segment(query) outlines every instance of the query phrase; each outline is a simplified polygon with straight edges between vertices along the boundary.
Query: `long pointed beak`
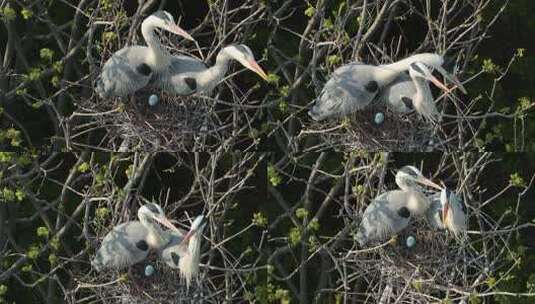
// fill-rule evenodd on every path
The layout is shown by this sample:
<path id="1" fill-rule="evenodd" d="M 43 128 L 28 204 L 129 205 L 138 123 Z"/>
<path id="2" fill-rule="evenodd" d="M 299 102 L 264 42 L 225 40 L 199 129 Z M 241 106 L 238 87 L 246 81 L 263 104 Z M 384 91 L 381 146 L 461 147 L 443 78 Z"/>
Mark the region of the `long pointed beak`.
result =
<path id="1" fill-rule="evenodd" d="M 448 217 L 449 207 L 449 201 L 446 201 L 446 203 L 444 205 L 442 213 L 442 221 L 444 225 L 446 225 L 446 221 Z"/>
<path id="2" fill-rule="evenodd" d="M 202 228 L 206 222 L 204 216 L 198 216 L 194 221 L 190 229 L 184 237 L 181 244 L 189 242 L 190 238 Z"/>
<path id="3" fill-rule="evenodd" d="M 436 69 L 441 73 L 443 77 L 447 79 L 451 82 L 455 84 L 464 94 L 467 94 L 467 92 L 465 88 L 462 84 L 457 78 L 457 77 L 453 75 L 448 73 L 446 70 L 439 66 L 435 67 L 435 69 Z"/>
<path id="4" fill-rule="evenodd" d="M 435 77 L 433 75 L 429 74 L 426 78 L 430 81 L 436 86 L 442 90 L 448 93 L 451 92 L 451 89 L 450 89 L 444 84 Z"/>
<path id="5" fill-rule="evenodd" d="M 430 180 L 424 177 L 420 177 L 422 178 L 417 179 L 418 182 L 425 185 L 429 186 L 438 190 L 442 190 L 443 188 L 437 184 Z"/>
<path id="6" fill-rule="evenodd" d="M 256 61 L 252 60 L 248 61 L 246 67 L 256 73 L 265 80 L 267 80 L 267 76 L 266 74 Z"/>
<path id="7" fill-rule="evenodd" d="M 195 39 L 184 30 L 177 25 L 173 24 L 165 28 L 168 30 L 168 31 L 183 37 L 188 40 L 193 41 L 195 41 Z"/>
<path id="8" fill-rule="evenodd" d="M 154 219 L 166 227 L 170 229 L 175 231 L 179 231 L 178 228 L 173 225 L 168 219 L 164 217 L 160 218 L 158 217 L 154 217 Z"/>

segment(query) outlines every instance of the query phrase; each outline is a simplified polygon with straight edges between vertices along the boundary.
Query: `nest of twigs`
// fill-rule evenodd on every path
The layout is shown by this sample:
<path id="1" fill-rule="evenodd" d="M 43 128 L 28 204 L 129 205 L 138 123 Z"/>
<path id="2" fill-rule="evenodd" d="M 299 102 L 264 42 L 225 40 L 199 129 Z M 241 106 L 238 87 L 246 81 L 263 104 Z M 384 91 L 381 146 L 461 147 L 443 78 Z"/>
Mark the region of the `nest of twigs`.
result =
<path id="1" fill-rule="evenodd" d="M 215 104 L 212 98 L 200 96 L 174 96 L 160 90 L 148 88 L 137 92 L 128 98 L 116 99 L 116 104 L 121 110 L 100 116 L 100 123 L 108 127 L 109 137 L 106 146 L 114 150 L 189 150 L 204 149 L 211 143 L 219 143 L 224 136 L 224 130 L 220 129 L 221 123 L 215 113 Z M 160 101 L 154 106 L 149 105 L 149 97 L 154 94 Z"/>
<path id="2" fill-rule="evenodd" d="M 313 132 L 319 134 L 322 140 L 335 149 L 343 151 L 357 150 L 376 151 L 395 151 L 406 152 L 440 150 L 439 139 L 436 131 L 436 127 L 430 123 L 423 120 L 415 111 L 408 114 L 401 114 L 390 110 L 383 104 L 372 105 L 345 118 L 326 122 L 314 123 L 308 128 L 314 130 Z M 383 113 L 385 120 L 381 123 L 377 123 L 375 119 L 378 113 Z"/>
<path id="3" fill-rule="evenodd" d="M 125 270 L 123 272 L 113 271 L 106 271 L 102 273 L 90 272 L 81 279 L 78 287 L 74 292 L 79 292 L 86 288 L 91 288 L 93 296 L 97 302 L 110 303 L 128 303 L 139 304 L 160 303 L 164 304 L 185 303 L 200 303 L 206 301 L 206 295 L 212 294 L 213 290 L 209 292 L 210 286 L 199 279 L 194 279 L 188 289 L 184 281 L 180 279 L 178 270 L 172 269 L 158 259 L 157 254 L 151 254 L 146 260 L 131 267 L 129 271 Z M 153 274 L 148 277 L 145 273 L 145 266 L 152 265 L 155 270 Z"/>
<path id="4" fill-rule="evenodd" d="M 483 253 L 479 248 L 481 241 L 480 237 L 469 236 L 458 240 L 450 233 L 444 230 L 434 230 L 425 220 L 421 219 L 413 222 L 395 238 L 372 249 L 367 248 L 348 252 L 345 259 L 346 263 L 363 271 L 361 278 L 368 286 L 368 295 L 373 293 L 376 300 L 380 299 L 386 303 L 395 299 L 401 303 L 439 303 L 448 297 L 448 290 L 455 289 L 457 294 L 462 293 L 469 295 L 481 292 L 481 283 L 485 282 L 489 274 L 488 263 L 494 261 L 496 252 L 506 246 L 506 242 L 503 237 L 497 237 L 492 247 L 488 247 Z M 412 247 L 408 248 L 406 241 L 409 236 L 415 237 L 417 243 Z"/>

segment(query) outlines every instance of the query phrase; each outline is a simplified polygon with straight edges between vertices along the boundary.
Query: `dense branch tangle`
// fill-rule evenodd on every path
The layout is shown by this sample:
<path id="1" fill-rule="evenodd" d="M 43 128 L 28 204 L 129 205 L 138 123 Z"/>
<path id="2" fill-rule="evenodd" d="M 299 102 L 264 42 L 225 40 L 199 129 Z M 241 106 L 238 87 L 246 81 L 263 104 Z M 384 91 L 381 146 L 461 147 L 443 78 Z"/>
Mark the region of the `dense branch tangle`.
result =
<path id="1" fill-rule="evenodd" d="M 243 196 L 263 188 L 261 175 L 264 155 L 255 153 L 167 154 L 123 154 L 83 153 L 78 155 L 70 154 L 55 154 L 46 159 L 37 159 L 29 165 L 15 165 L 20 160 L 12 153 L 12 162 L 1 169 L 9 177 L 1 181 L 1 188 L 20 192 L 14 200 L 0 203 L 0 225 L 3 262 L 0 273 L 0 283 L 9 285 L 9 292 L 15 292 L 21 288 L 35 287 L 35 294 L 27 293 L 29 302 L 35 296 L 52 303 L 62 299 L 69 303 L 94 302 L 114 302 L 120 299 L 133 303 L 141 303 L 155 300 L 161 303 L 176 303 L 177 299 L 196 299 L 203 302 L 220 302 L 224 299 L 242 299 L 251 289 L 245 277 L 263 267 L 260 259 L 243 253 L 247 244 L 236 245 L 236 240 L 253 229 L 250 218 L 237 219 L 232 215 L 238 207 L 236 202 L 244 200 Z M 159 274 L 152 278 L 138 278 L 143 269 L 134 270 L 134 279 L 117 272 L 98 274 L 91 270 L 89 262 L 99 245 L 99 240 L 115 225 L 134 218 L 137 208 L 147 200 L 161 204 L 169 218 L 187 226 L 196 215 L 203 214 L 209 219 L 204 232 L 201 273 L 198 282 L 188 291 L 181 285 L 178 274 L 158 263 L 154 264 Z M 51 196 L 48 189 L 59 188 L 59 196 Z M 142 281 L 143 290 L 136 287 Z M 147 263 L 156 262 L 152 257 Z"/>
<path id="2" fill-rule="evenodd" d="M 501 280 L 517 266 L 510 259 L 517 256 L 511 246 L 512 239 L 517 232 L 530 225 L 518 221 L 518 211 L 527 189 L 532 189 L 533 177 L 512 194 L 508 194 L 516 185 L 504 183 L 503 189 L 486 188 L 486 182 L 480 177 L 488 175 L 497 159 L 492 154 L 431 154 L 418 156 L 426 176 L 442 180 L 462 197 L 468 207 L 469 232 L 467 241 L 457 243 L 453 237 L 444 231 L 434 230 L 423 220 L 417 220 L 395 238 L 372 248 L 361 248 L 354 238 L 364 210 L 377 195 L 395 188 L 393 177 L 395 170 L 408 163 L 402 160 L 410 155 L 353 153 L 344 155 L 326 152 L 273 162 L 273 169 L 287 186 L 269 188 L 282 214 L 269 227 L 272 235 L 279 235 L 280 231 L 290 231 L 280 237 L 273 237 L 268 251 L 270 264 L 275 266 L 273 281 L 291 291 L 294 296 L 305 302 L 337 298 L 345 302 L 374 303 L 383 298 L 385 303 L 408 302 L 421 303 L 468 300 L 500 293 L 493 282 Z M 500 207 L 506 194 L 511 203 L 508 211 L 501 215 L 490 216 L 487 212 Z M 408 250 L 404 242 L 409 235 L 415 236 L 418 242 L 415 248 Z M 300 195 L 293 195 L 291 191 L 298 191 Z M 299 197 L 295 203 L 289 199 Z"/>
<path id="3" fill-rule="evenodd" d="M 259 98 L 262 91 L 256 83 L 260 78 L 238 77 L 233 72 L 211 97 L 190 96 L 181 98 L 164 94 L 156 90 L 145 90 L 130 98 L 100 100 L 94 92 L 93 83 L 104 62 L 116 51 L 125 45 L 144 44 L 139 34 L 141 21 L 150 13 L 165 6 L 167 1 L 127 1 L 107 1 L 85 0 L 73 5 L 59 1 L 45 4 L 41 1 L 16 1 L 7 0 L 0 3 L 0 8 L 13 7 L 17 13 L 23 11 L 30 17 L 2 20 L 8 30 L 3 62 L 0 91 L 8 122 L 22 131 L 28 144 L 32 144 L 30 133 L 32 126 L 11 113 L 38 112 L 45 115 L 41 125 L 55 128 L 49 132 L 57 148 L 62 146 L 71 149 L 93 148 L 107 150 L 212 150 L 221 146 L 230 149 L 237 146 L 242 150 L 255 150 L 261 138 L 259 116 L 263 113 Z M 172 13 L 199 42 L 199 46 L 163 36 L 162 40 L 172 54 L 186 53 L 212 64 L 222 47 L 235 43 L 249 44 L 261 60 L 263 48 L 262 43 L 253 43 L 255 28 L 265 20 L 265 6 L 257 1 L 242 1 L 237 6 L 232 0 L 211 1 L 200 11 L 192 12 L 175 3 L 168 3 Z M 157 94 L 161 101 L 157 107 L 148 107 L 149 94 Z M 46 43 L 47 48 L 29 50 L 29 40 Z M 62 21 L 52 10 L 75 17 Z M 17 101 L 25 102 L 25 108 L 21 109 Z"/>
<path id="4" fill-rule="evenodd" d="M 331 73 L 342 64 L 358 61 L 371 64 L 391 63 L 415 53 L 434 52 L 446 56 L 446 69 L 454 72 L 465 81 L 470 94 L 470 82 L 484 74 L 484 69 L 477 67 L 475 60 L 476 51 L 507 3 L 503 1 L 501 9 L 488 18 L 490 0 L 458 1 L 450 0 L 442 1 L 404 0 L 324 1 L 320 0 L 304 3 L 302 8 L 305 12 L 306 27 L 298 32 L 292 25 L 303 20 L 295 16 L 294 7 L 282 5 L 273 15 L 273 42 L 268 45 L 270 55 L 277 64 L 277 72 L 288 86 L 280 95 L 281 108 L 271 112 L 274 121 L 281 120 L 275 126 L 280 127 L 271 133 L 281 149 L 314 150 L 336 149 L 346 151 L 355 149 L 401 151 L 449 150 L 467 150 L 481 147 L 480 138 L 488 120 L 494 123 L 513 123 L 514 117 L 521 117 L 526 114 L 500 115 L 494 107 L 494 89 L 488 88 L 488 103 L 481 103 L 481 97 L 474 93 L 469 96 L 438 96 L 439 107 L 445 114 L 443 123 L 437 128 L 421 121 L 417 115 L 400 115 L 385 109 L 384 105 L 376 105 L 346 118 L 329 122 L 313 123 L 306 113 Z M 374 114 L 381 110 L 386 116 L 384 124 L 378 126 L 373 122 Z M 286 42 L 289 36 L 294 42 L 290 48 Z M 519 128 L 523 130 L 526 125 L 522 122 Z M 504 77 L 497 74 L 497 81 Z"/>

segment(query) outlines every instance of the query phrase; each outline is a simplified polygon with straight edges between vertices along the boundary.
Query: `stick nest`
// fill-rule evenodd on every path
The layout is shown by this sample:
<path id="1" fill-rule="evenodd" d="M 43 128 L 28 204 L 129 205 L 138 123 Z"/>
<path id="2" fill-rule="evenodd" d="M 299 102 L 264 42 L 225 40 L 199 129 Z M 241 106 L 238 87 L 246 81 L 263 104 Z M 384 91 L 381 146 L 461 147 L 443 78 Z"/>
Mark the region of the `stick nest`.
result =
<path id="1" fill-rule="evenodd" d="M 452 234 L 442 230 L 434 230 L 423 218 L 413 222 L 392 240 L 373 249 L 366 248 L 347 251 L 342 263 L 354 269 L 359 279 L 364 281 L 367 286 L 367 295 L 387 302 L 395 300 L 401 303 L 431 303 L 439 302 L 449 297 L 449 291 L 455 290 L 454 294 L 470 295 L 480 293 L 486 281 L 490 276 L 489 265 L 493 265 L 494 269 L 500 267 L 499 254 L 507 245 L 508 235 L 492 233 L 494 223 L 488 222 L 490 230 L 481 232 L 481 234 L 471 234 L 465 238 L 455 239 Z M 407 248 L 406 241 L 409 236 L 415 237 L 416 245 L 411 248 Z M 484 239 L 488 246 L 483 250 L 481 244 Z M 449 298 L 453 300 L 460 300 L 456 297 Z"/>
<path id="2" fill-rule="evenodd" d="M 438 150 L 445 149 L 439 144 L 440 140 L 435 128 L 429 123 L 423 120 L 414 112 L 407 114 L 401 114 L 392 111 L 382 104 L 365 107 L 366 108 L 342 119 L 313 123 L 309 126 L 309 130 L 320 135 L 321 140 L 325 142 L 328 147 L 332 147 L 341 151 L 361 150 L 372 151 L 395 151 L 406 152 Z M 378 125 L 375 121 L 375 115 L 380 112 L 384 114 L 384 121 Z"/>
<path id="3" fill-rule="evenodd" d="M 185 284 L 180 278 L 178 270 L 172 269 L 158 259 L 157 254 L 152 254 L 144 261 L 132 266 L 129 274 L 125 271 L 123 272 L 111 271 L 100 273 L 91 272 L 82 279 L 91 283 L 80 284 L 83 287 L 90 287 L 94 296 L 98 302 L 107 303 L 130 303 L 139 304 L 160 303 L 164 304 L 181 303 L 199 303 L 207 301 L 207 297 L 214 292 L 205 280 L 194 279 L 188 290 Z M 145 267 L 150 264 L 155 268 L 155 272 L 150 276 L 145 276 Z"/>

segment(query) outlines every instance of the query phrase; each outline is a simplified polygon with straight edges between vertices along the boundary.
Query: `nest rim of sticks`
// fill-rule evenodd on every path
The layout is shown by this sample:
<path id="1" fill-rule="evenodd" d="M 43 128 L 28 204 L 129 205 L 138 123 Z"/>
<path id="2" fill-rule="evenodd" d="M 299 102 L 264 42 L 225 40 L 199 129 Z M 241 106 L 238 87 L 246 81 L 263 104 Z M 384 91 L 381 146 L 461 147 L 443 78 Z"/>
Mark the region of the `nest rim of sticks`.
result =
<path id="1" fill-rule="evenodd" d="M 425 294 L 427 298 L 439 302 L 448 297 L 448 288 L 454 288 L 457 294 L 478 294 L 490 273 L 485 260 L 489 259 L 493 265 L 494 259 L 498 259 L 498 251 L 507 245 L 503 235 L 494 237 L 494 247 L 483 250 L 477 246 L 483 239 L 491 236 L 498 224 L 486 218 L 488 228 L 475 233 L 471 232 L 460 238 L 455 238 L 449 231 L 432 228 L 423 218 L 411 222 L 408 227 L 391 239 L 386 241 L 369 244 L 364 248 L 350 250 L 343 259 L 343 263 L 352 264 L 353 268 L 360 270 L 364 274 L 356 278 L 363 280 L 368 284 L 367 295 L 374 294 L 377 299 L 386 297 L 418 303 L 423 303 L 421 295 Z M 415 237 L 417 243 L 410 249 L 405 242 L 409 236 Z M 492 268 L 499 268 L 499 262 Z M 472 284 L 479 281 L 481 284 Z"/>
<path id="2" fill-rule="evenodd" d="M 415 111 L 406 114 L 396 113 L 383 104 L 372 104 L 365 108 L 342 118 L 333 119 L 319 122 L 313 122 L 304 127 L 308 133 L 318 134 L 322 141 L 337 150 L 344 151 L 360 150 L 371 151 L 389 151 L 406 152 L 446 150 L 446 145 L 439 135 L 440 127 L 423 120 Z M 376 117 L 379 113 L 383 113 L 383 122 L 377 124 Z"/>
<path id="3" fill-rule="evenodd" d="M 202 295 L 211 294 L 210 286 L 202 280 L 196 278 L 188 288 L 182 278 L 180 278 L 178 270 L 171 268 L 161 261 L 159 261 L 156 253 L 151 253 L 145 260 L 130 267 L 130 270 L 125 269 L 121 270 L 115 270 L 98 273 L 92 271 L 87 273 L 82 278 L 76 279 L 85 283 L 80 283 L 79 287 L 92 288 L 92 294 L 104 302 L 108 299 L 118 298 L 125 303 L 182 303 L 182 301 L 193 301 L 203 299 Z M 155 272 L 148 276 L 145 273 L 145 266 L 153 265 Z M 77 288 L 72 292 L 76 293 L 81 288 Z"/>

